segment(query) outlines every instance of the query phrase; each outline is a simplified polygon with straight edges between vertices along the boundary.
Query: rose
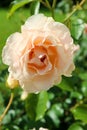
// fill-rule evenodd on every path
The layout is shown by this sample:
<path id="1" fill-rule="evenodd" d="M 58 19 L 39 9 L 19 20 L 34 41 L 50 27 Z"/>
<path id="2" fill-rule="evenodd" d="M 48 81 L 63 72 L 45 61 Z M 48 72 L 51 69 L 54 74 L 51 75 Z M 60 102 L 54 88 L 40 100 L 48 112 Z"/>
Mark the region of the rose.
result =
<path id="1" fill-rule="evenodd" d="M 38 14 L 38 15 L 31 16 L 25 23 L 22 27 L 21 32 L 21 33 L 15 32 L 17 33 L 12 34 L 7 40 L 7 42 L 4 48 L 3 47 L 2 56 L 3 62 L 8 65 L 9 65 L 9 69 L 10 77 L 12 76 L 12 79 L 17 80 L 24 90 L 24 91 L 31 92 L 38 92 L 42 90 L 46 90 L 53 86 L 54 84 L 59 83 L 60 83 L 62 74 L 63 75 L 67 76 L 71 76 L 71 72 L 73 71 L 75 67 L 73 62 L 73 58 L 74 52 L 77 48 L 78 47 L 73 44 L 73 40 L 70 34 L 69 30 L 64 24 L 57 22 L 55 22 L 51 17 L 47 17 L 42 14 Z"/>

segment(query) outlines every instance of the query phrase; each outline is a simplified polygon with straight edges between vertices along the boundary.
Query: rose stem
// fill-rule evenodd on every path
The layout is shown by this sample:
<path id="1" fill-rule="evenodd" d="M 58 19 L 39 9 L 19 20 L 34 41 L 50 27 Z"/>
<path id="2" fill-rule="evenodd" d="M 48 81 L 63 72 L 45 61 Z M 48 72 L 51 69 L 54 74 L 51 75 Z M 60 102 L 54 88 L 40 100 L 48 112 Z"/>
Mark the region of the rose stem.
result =
<path id="1" fill-rule="evenodd" d="M 76 11 L 84 4 L 85 0 L 83 0 L 78 4 L 77 4 L 71 13 L 64 19 L 63 23 L 65 23 Z"/>
<path id="2" fill-rule="evenodd" d="M 0 117 L 0 123 L 1 123 L 6 114 L 12 103 L 14 95 L 12 92 L 8 103 L 8 104 L 3 113 Z"/>
<path id="3" fill-rule="evenodd" d="M 53 0 L 52 7 L 52 16 L 55 20 L 54 14 L 54 10 L 56 5 L 57 0 Z"/>

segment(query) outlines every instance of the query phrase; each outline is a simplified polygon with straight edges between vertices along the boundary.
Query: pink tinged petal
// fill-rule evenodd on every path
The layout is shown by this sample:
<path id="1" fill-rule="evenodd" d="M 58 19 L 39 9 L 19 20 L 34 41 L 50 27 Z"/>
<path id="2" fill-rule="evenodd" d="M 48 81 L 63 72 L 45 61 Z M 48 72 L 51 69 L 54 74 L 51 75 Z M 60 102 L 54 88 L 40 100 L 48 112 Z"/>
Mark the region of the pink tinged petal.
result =
<path id="1" fill-rule="evenodd" d="M 30 38 L 24 37 L 23 36 L 21 33 L 15 32 L 17 33 L 15 33 L 8 37 L 7 42 L 6 40 L 6 44 L 3 49 L 2 54 L 2 58 L 4 63 L 8 65 L 12 65 L 12 64 L 16 65 L 18 60 L 19 60 L 19 59 L 23 54 L 25 50 L 27 43 L 29 39 Z"/>
<path id="2" fill-rule="evenodd" d="M 33 84 L 33 80 L 29 78 L 29 80 L 27 80 L 24 78 L 22 79 L 21 80 L 20 78 L 19 83 L 23 90 L 29 93 L 36 92 L 37 92 L 37 90 L 35 86 Z"/>
<path id="3" fill-rule="evenodd" d="M 64 75 L 68 77 L 71 77 L 72 76 L 71 73 L 75 68 L 75 66 L 73 62 L 68 66 L 68 67 L 65 72 Z"/>
<path id="4" fill-rule="evenodd" d="M 18 60 L 19 50 L 19 43 L 21 42 L 22 38 L 20 33 L 15 33 L 11 35 L 7 40 L 6 44 L 3 49 L 2 54 L 2 59 L 5 64 L 9 65 L 14 64 L 12 63 Z M 17 54 L 18 54 L 18 55 L 17 56 Z"/>
<path id="5" fill-rule="evenodd" d="M 45 30 L 50 32 L 50 34 L 51 32 L 54 38 L 55 38 L 58 43 L 59 45 L 59 43 L 63 44 L 64 48 L 65 46 L 66 51 L 67 49 L 71 51 L 73 48 L 73 40 L 70 34 L 70 32 L 68 28 L 63 24 L 58 22 L 50 21 L 52 22 L 48 22 L 47 26 L 45 26 Z"/>
<path id="6" fill-rule="evenodd" d="M 51 19 L 49 23 L 49 19 L 46 25 L 45 23 L 45 30 L 53 33 L 53 35 L 54 35 L 58 38 L 56 39 L 60 38 L 65 37 L 63 36 L 67 33 L 70 35 L 69 29 L 63 24 L 59 22 L 55 22 L 55 21 Z"/>
<path id="7" fill-rule="evenodd" d="M 34 80 L 34 85 L 38 86 L 37 87 L 37 91 L 46 90 L 47 90 L 53 86 L 56 82 L 57 80 L 57 83 L 60 83 L 61 79 L 60 76 L 61 78 L 60 74 L 59 77 L 55 68 L 53 70 L 46 74 L 41 76 L 36 76 L 38 77 L 34 78 L 33 82 Z"/>
<path id="8" fill-rule="evenodd" d="M 78 51 L 80 48 L 80 46 L 78 45 L 73 45 L 73 51 L 74 53 Z"/>
<path id="9" fill-rule="evenodd" d="M 34 92 L 39 92 L 43 90 L 47 90 L 52 87 L 55 83 L 60 83 L 61 79 L 61 78 L 60 74 L 59 77 L 56 70 L 56 67 L 55 69 L 44 75 L 38 75 L 33 78 L 28 79 L 24 79 L 24 78 L 19 81 L 20 83 L 20 84 L 24 90 L 24 91 L 28 91 L 29 93 Z"/>
<path id="10" fill-rule="evenodd" d="M 26 30 L 28 30 L 35 29 L 33 30 L 38 29 L 36 30 L 40 29 L 41 30 L 47 21 L 48 18 L 42 14 L 37 14 L 39 15 L 34 15 L 29 18 L 22 27 L 22 32 Z"/>
<path id="11" fill-rule="evenodd" d="M 61 76 L 62 75 L 68 75 L 66 76 L 70 75 L 73 70 L 73 68 L 71 69 L 69 70 L 72 70 L 68 72 L 70 73 L 66 74 L 71 65 L 72 63 L 73 65 L 73 55 L 70 53 L 66 52 L 66 51 L 63 46 L 64 45 L 61 45 L 57 47 L 57 49 L 59 56 L 58 62 L 56 68 L 57 66 L 58 72 Z"/>

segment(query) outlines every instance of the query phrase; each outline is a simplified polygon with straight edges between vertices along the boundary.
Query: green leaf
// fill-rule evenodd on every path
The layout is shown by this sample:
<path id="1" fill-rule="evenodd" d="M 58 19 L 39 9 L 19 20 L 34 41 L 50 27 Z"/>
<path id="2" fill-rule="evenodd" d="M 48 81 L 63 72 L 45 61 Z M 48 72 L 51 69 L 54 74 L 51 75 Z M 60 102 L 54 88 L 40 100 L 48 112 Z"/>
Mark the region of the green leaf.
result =
<path id="1" fill-rule="evenodd" d="M 44 91 L 40 93 L 38 99 L 36 110 L 36 120 L 38 120 L 42 118 L 44 116 L 45 112 L 47 109 L 48 96 L 47 92 Z"/>
<path id="2" fill-rule="evenodd" d="M 40 2 L 39 1 L 35 1 L 31 3 L 30 10 L 31 15 L 36 14 L 40 13 L 39 12 L 40 6 Z"/>
<path id="3" fill-rule="evenodd" d="M 74 18 L 74 19 L 71 20 L 71 27 L 70 28 L 72 36 L 77 40 L 79 39 L 82 34 L 84 29 L 84 25 L 83 20 Z"/>
<path id="4" fill-rule="evenodd" d="M 2 95 L 0 91 L 0 115 L 3 113 L 4 109 L 4 100 Z"/>
<path id="5" fill-rule="evenodd" d="M 82 99 L 83 97 L 82 93 L 76 92 L 78 91 L 74 91 L 72 92 L 71 93 L 71 98 L 73 98 Z"/>
<path id="6" fill-rule="evenodd" d="M 83 104 L 77 107 L 72 109 L 71 112 L 72 112 L 75 119 L 77 120 L 81 120 L 86 123 L 87 123 L 87 104 Z"/>
<path id="7" fill-rule="evenodd" d="M 51 108 L 47 113 L 47 114 L 51 119 L 56 126 L 58 126 L 60 122 L 59 117 L 63 116 L 64 112 L 63 108 L 62 108 L 61 104 L 54 104 Z"/>
<path id="8" fill-rule="evenodd" d="M 30 119 L 34 120 L 36 116 L 36 108 L 38 97 L 38 95 L 34 94 L 29 94 L 28 98 L 27 98 L 25 106 L 26 108 L 27 113 Z"/>
<path id="9" fill-rule="evenodd" d="M 83 130 L 83 128 L 77 123 L 75 123 L 71 125 L 68 129 L 69 130 Z"/>
<path id="10" fill-rule="evenodd" d="M 0 60 L 0 71 L 4 70 L 8 67 L 2 63 L 2 60 Z"/>
<path id="11" fill-rule="evenodd" d="M 59 126 L 60 122 L 59 118 L 58 117 L 54 112 L 55 111 L 49 111 L 47 114 L 51 119 L 57 128 Z"/>
<path id="12" fill-rule="evenodd" d="M 36 1 L 34 0 L 23 0 L 19 2 L 14 4 L 11 9 L 8 15 L 8 19 L 11 15 L 12 16 L 13 13 L 19 8 L 31 2 Z"/>
<path id="13" fill-rule="evenodd" d="M 61 116 L 64 114 L 64 111 L 61 105 L 62 104 L 54 104 L 52 107 L 52 109 L 55 113 L 56 115 Z"/>
<path id="14" fill-rule="evenodd" d="M 28 98 L 26 100 L 26 104 L 25 105 L 27 113 L 30 119 L 34 120 L 38 120 L 42 118 L 44 116 L 45 112 L 47 109 L 48 96 L 47 92 L 43 91 L 43 92 L 38 93 L 40 94 L 29 94 Z"/>
<path id="15" fill-rule="evenodd" d="M 85 73 L 79 73 L 79 75 L 78 75 L 82 80 L 86 80 L 87 82 L 87 72 L 83 72 Z"/>
<path id="16" fill-rule="evenodd" d="M 4 81 L 5 82 L 0 82 L 0 92 L 3 93 L 3 96 L 9 96 L 10 92 L 10 90 L 7 86 L 6 88 L 6 82 Z"/>
<path id="17" fill-rule="evenodd" d="M 81 91 L 83 92 L 84 96 L 86 96 L 87 98 L 87 81 L 83 81 L 82 84 Z"/>
<path id="18" fill-rule="evenodd" d="M 11 122 L 11 118 L 10 114 L 6 114 L 3 120 L 3 123 L 4 125 L 10 123 Z"/>
<path id="19" fill-rule="evenodd" d="M 66 79 L 62 79 L 62 82 L 57 86 L 60 88 L 65 91 L 73 91 L 73 89 L 70 85 L 70 83 L 69 85 Z"/>

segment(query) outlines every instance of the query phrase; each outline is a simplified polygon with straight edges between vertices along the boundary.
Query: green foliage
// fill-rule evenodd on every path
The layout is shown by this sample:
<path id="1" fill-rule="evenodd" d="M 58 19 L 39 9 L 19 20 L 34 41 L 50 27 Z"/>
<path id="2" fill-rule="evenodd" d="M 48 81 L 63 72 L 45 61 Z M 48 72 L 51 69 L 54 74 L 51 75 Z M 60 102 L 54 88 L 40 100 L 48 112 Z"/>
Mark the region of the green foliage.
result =
<path id="1" fill-rule="evenodd" d="M 81 120 L 86 123 L 87 123 L 87 104 L 83 104 L 81 105 L 80 105 L 75 108 L 71 110 L 76 120 Z"/>
<path id="2" fill-rule="evenodd" d="M 75 123 L 71 125 L 68 130 L 83 130 L 83 128 L 77 123 Z"/>
<path id="3" fill-rule="evenodd" d="M 74 18 L 72 19 L 71 20 L 71 24 L 70 22 L 71 26 L 70 27 L 72 36 L 77 40 L 80 38 L 83 32 L 84 28 L 84 21 L 81 19 Z"/>
<path id="4" fill-rule="evenodd" d="M 85 73 L 80 73 L 79 76 L 82 80 L 87 80 L 87 72 L 83 72 Z"/>
<path id="5" fill-rule="evenodd" d="M 83 81 L 82 84 L 82 86 L 81 91 L 82 91 L 84 96 L 86 97 L 87 95 L 87 81 Z"/>
<path id="6" fill-rule="evenodd" d="M 31 15 L 36 14 L 40 13 L 39 12 L 40 6 L 40 2 L 39 1 L 35 1 L 31 3 L 30 7 L 30 11 Z"/>
<path id="7" fill-rule="evenodd" d="M 73 85 L 70 85 L 68 81 L 67 83 L 67 78 L 64 79 L 64 76 L 62 82 L 57 86 L 59 87 L 63 90 L 68 91 L 73 91 Z"/>
<path id="8" fill-rule="evenodd" d="M 60 103 L 59 104 L 57 103 L 55 104 L 53 104 L 51 108 L 48 112 L 47 114 L 49 118 L 50 117 L 53 122 L 57 128 L 59 126 L 60 122 L 59 118 L 62 116 L 63 116 L 64 112 L 64 111 Z"/>
<path id="9" fill-rule="evenodd" d="M 21 1 L 20 1 L 14 4 L 11 9 L 8 15 L 9 18 L 18 8 L 19 8 L 33 1 L 36 1 L 34 0 L 23 0 Z"/>
<path id="10" fill-rule="evenodd" d="M 2 93 L 0 93 L 0 115 L 4 110 L 4 101 Z"/>
<path id="11" fill-rule="evenodd" d="M 26 110 L 29 117 L 30 118 L 34 120 L 38 120 L 42 118 L 44 116 L 45 112 L 47 109 L 48 96 L 47 92 L 43 91 L 45 92 L 42 92 L 38 94 L 29 94 L 29 95 L 26 101 Z"/>

